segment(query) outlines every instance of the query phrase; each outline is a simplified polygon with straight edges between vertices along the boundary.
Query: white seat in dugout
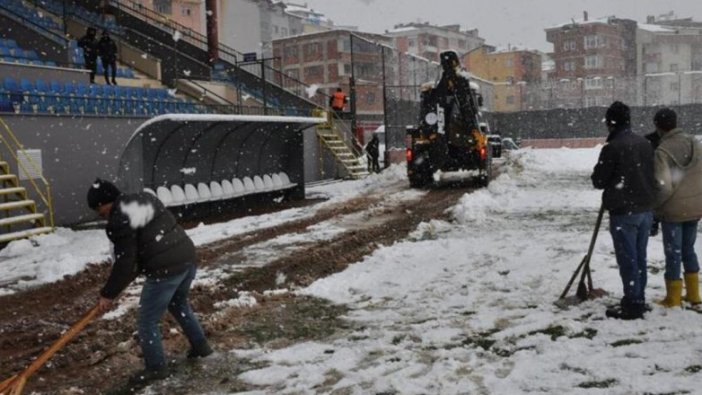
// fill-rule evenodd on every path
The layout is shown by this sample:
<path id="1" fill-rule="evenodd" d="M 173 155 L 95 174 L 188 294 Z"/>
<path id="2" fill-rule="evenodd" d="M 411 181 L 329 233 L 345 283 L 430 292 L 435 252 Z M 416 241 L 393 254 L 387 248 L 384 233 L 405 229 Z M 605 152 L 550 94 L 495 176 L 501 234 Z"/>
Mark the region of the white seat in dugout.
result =
<path id="1" fill-rule="evenodd" d="M 278 174 L 274 173 L 271 178 L 275 189 L 279 189 L 283 188 L 283 182 L 281 178 Z"/>
<path id="2" fill-rule="evenodd" d="M 143 191 L 153 195 L 154 196 L 158 197 L 155 191 L 149 188 L 143 188 Z"/>
<path id="3" fill-rule="evenodd" d="M 275 190 L 276 188 L 270 175 L 267 174 L 263 176 L 263 181 L 265 189 L 269 191 Z"/>
<path id="4" fill-rule="evenodd" d="M 195 186 L 191 184 L 186 184 L 184 188 L 185 196 L 186 200 L 185 201 L 186 204 L 193 203 L 197 202 L 200 198 L 197 190 Z"/>
<path id="5" fill-rule="evenodd" d="M 233 197 L 235 195 L 235 191 L 233 186 L 231 182 L 228 180 L 222 180 L 221 185 L 223 193 L 223 196 L 225 199 Z"/>
<path id="6" fill-rule="evenodd" d="M 212 181 L 209 186 L 211 194 L 211 200 L 220 200 L 224 198 L 223 188 L 222 187 L 219 182 L 213 181 Z"/>
<path id="7" fill-rule="evenodd" d="M 198 192 L 198 193 L 200 197 L 199 202 L 203 202 L 211 200 L 212 197 L 211 192 L 207 184 L 201 182 L 197 184 Z"/>
<path id="8" fill-rule="evenodd" d="M 243 182 L 239 179 L 235 177 L 232 181 L 232 184 L 235 192 L 235 196 L 240 196 L 246 193 L 246 189 Z"/>
<path id="9" fill-rule="evenodd" d="M 253 179 L 254 187 L 257 192 L 261 192 L 266 190 L 266 188 L 262 178 L 259 176 L 257 175 L 253 177 Z"/>
<path id="10" fill-rule="evenodd" d="M 172 205 L 172 198 L 171 193 L 169 189 L 163 186 L 159 186 L 161 187 L 158 187 L 156 192 L 159 199 L 165 205 L 163 206 L 168 206 Z"/>
<path id="11" fill-rule="evenodd" d="M 291 183 L 289 178 L 287 174 L 285 172 L 281 172 L 279 173 L 278 173 L 281 178 L 284 187 L 292 186 L 290 185 L 293 183 Z"/>
<path id="12" fill-rule="evenodd" d="M 184 191 L 183 190 L 180 186 L 180 185 L 175 184 L 177 185 L 172 185 L 170 189 L 172 197 L 173 203 L 175 205 L 180 205 L 184 204 L 186 200 Z"/>
<path id="13" fill-rule="evenodd" d="M 256 190 L 255 185 L 253 181 L 250 177 L 246 176 L 248 177 L 244 177 L 243 181 L 246 194 L 247 193 L 254 193 Z"/>

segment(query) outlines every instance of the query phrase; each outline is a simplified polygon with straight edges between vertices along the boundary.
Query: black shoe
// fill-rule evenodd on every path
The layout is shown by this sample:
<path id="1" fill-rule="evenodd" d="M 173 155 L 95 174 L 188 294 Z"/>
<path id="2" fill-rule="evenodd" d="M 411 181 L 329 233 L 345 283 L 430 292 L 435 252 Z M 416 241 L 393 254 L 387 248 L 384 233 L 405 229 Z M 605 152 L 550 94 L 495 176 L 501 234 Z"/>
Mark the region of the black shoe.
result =
<path id="1" fill-rule="evenodd" d="M 165 379 L 169 376 L 168 368 L 164 367 L 157 370 L 145 369 L 137 372 L 130 377 L 128 383 L 134 386 L 144 386 L 152 382 Z"/>
<path id="2" fill-rule="evenodd" d="M 208 343 L 203 344 L 192 348 L 188 351 L 187 356 L 188 359 L 204 358 L 210 355 L 214 352 Z"/>
<path id="3" fill-rule="evenodd" d="M 115 81 L 113 78 L 112 83 L 112 85 L 117 85 L 116 79 Z"/>
<path id="4" fill-rule="evenodd" d="M 623 309 L 619 307 L 613 307 L 615 308 L 610 308 L 606 310 L 606 317 L 610 318 L 626 320 L 643 319 L 644 317 L 643 310 L 635 309 Z"/>

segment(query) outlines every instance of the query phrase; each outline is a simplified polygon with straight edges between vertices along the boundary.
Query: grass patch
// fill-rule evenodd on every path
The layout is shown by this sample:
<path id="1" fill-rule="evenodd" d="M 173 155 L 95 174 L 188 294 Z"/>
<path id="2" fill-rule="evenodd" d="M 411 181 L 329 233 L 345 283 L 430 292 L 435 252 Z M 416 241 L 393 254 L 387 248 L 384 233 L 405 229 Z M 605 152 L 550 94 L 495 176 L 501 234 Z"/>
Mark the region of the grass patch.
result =
<path id="1" fill-rule="evenodd" d="M 612 347 L 619 347 L 628 345 L 644 343 L 643 342 L 642 340 L 634 339 L 624 339 L 622 340 L 616 341 L 612 343 L 611 344 Z"/>
<path id="2" fill-rule="evenodd" d="M 578 384 L 577 387 L 582 388 L 588 389 L 589 388 L 608 388 L 617 383 L 617 379 L 606 379 L 608 380 L 596 381 L 589 381 Z"/>
<path id="3" fill-rule="evenodd" d="M 702 366 L 698 365 L 692 365 L 685 368 L 685 371 L 691 373 L 697 373 L 702 370 Z"/>
<path id="4" fill-rule="evenodd" d="M 579 332 L 573 335 L 569 336 L 571 338 L 586 338 L 591 340 L 592 339 L 596 336 L 598 332 L 596 329 L 590 328 L 586 328 L 581 332 Z"/>
<path id="5" fill-rule="evenodd" d="M 533 331 L 528 333 L 527 336 L 532 336 L 538 334 L 544 334 L 550 336 L 551 340 L 555 341 L 559 337 L 566 335 L 566 330 L 563 326 L 559 325 L 551 326 L 544 329 L 540 330 Z"/>

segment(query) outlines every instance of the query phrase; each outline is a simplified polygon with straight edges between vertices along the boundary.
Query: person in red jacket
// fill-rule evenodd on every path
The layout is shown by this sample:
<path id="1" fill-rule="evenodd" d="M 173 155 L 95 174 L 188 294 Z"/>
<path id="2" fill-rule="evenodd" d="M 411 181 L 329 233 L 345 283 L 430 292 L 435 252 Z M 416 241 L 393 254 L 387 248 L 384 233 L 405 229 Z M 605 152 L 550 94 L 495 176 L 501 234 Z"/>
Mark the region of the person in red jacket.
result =
<path id="1" fill-rule="evenodd" d="M 337 88 L 336 92 L 330 97 L 330 103 L 329 103 L 331 107 L 339 117 L 343 112 L 345 104 L 348 100 L 346 95 L 343 92 L 341 88 Z"/>

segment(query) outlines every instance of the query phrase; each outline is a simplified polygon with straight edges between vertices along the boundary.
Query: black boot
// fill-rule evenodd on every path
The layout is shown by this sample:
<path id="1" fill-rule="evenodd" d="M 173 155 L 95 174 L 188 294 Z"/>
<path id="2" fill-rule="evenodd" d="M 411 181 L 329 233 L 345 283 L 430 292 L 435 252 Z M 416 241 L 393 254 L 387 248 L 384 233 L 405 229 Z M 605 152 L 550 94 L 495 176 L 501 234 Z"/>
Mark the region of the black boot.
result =
<path id="1" fill-rule="evenodd" d="M 644 313 L 646 310 L 646 306 L 644 302 L 638 303 L 629 303 L 622 301 L 622 303 L 618 306 L 606 309 L 606 317 L 625 320 L 644 319 Z"/>
<path id="2" fill-rule="evenodd" d="M 213 350 L 207 342 L 205 342 L 190 349 L 187 354 L 187 358 L 190 359 L 203 358 L 208 356 L 212 354 Z"/>

